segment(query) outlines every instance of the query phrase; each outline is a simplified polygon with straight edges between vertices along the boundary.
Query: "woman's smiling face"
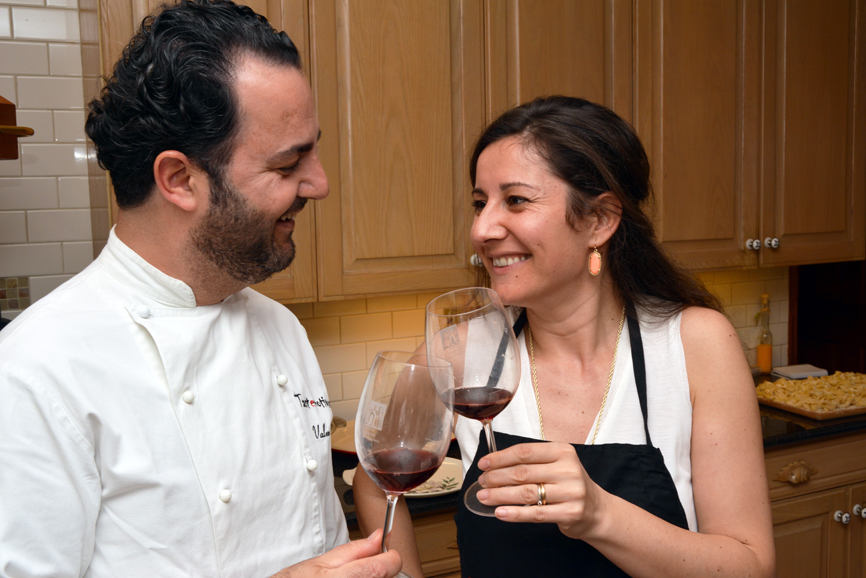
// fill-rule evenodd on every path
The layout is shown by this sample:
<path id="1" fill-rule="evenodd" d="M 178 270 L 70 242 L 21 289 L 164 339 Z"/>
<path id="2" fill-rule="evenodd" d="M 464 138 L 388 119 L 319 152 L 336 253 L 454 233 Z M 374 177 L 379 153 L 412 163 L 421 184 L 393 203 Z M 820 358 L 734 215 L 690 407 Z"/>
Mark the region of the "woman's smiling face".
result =
<path id="1" fill-rule="evenodd" d="M 491 276 L 492 286 L 505 304 L 532 307 L 549 299 L 560 300 L 575 292 L 580 280 L 588 275 L 586 263 L 593 246 L 591 223 L 578 221 L 578 231 L 565 220 L 569 196 L 569 186 L 565 181 L 551 174 L 544 159 L 532 148 L 524 146 L 518 137 L 509 137 L 489 145 L 478 158 L 473 199 L 475 214 L 472 230 L 472 244 Z"/>

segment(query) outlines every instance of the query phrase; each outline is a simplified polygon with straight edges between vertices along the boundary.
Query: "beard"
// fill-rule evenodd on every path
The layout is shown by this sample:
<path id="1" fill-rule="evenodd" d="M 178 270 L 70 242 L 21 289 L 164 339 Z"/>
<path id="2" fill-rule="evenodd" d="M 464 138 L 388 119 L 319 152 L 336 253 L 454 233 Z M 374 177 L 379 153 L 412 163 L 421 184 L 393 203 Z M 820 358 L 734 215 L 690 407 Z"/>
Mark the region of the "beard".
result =
<path id="1" fill-rule="evenodd" d="M 290 234 L 287 245 L 278 243 L 274 236 L 275 220 L 255 208 L 225 178 L 211 178 L 210 206 L 203 220 L 191 231 L 191 241 L 196 250 L 205 257 L 218 269 L 238 281 L 250 285 L 258 283 L 287 268 L 295 257 L 295 245 Z M 288 210 L 292 214 L 299 212 L 308 200 L 299 196 Z"/>

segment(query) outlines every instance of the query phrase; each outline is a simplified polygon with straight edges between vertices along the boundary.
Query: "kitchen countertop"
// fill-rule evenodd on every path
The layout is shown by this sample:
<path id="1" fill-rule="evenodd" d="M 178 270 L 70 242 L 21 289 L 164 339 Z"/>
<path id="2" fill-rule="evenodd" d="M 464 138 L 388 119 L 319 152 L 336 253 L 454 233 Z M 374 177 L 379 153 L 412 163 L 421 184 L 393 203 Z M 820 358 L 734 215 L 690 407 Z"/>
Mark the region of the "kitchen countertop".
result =
<path id="1" fill-rule="evenodd" d="M 791 445 L 800 444 L 862 431 L 866 431 L 866 414 L 824 421 L 815 420 L 777 409 L 760 405 L 760 412 L 763 440 L 765 450 Z M 358 528 L 351 488 L 342 479 L 343 471 L 358 466 L 357 455 L 336 451 L 332 451 L 335 488 L 339 496 L 350 529 Z M 458 493 L 456 492 L 442 496 L 406 498 L 411 517 L 456 511 Z M 459 459 L 460 455 L 456 441 L 452 441 L 448 456 Z"/>

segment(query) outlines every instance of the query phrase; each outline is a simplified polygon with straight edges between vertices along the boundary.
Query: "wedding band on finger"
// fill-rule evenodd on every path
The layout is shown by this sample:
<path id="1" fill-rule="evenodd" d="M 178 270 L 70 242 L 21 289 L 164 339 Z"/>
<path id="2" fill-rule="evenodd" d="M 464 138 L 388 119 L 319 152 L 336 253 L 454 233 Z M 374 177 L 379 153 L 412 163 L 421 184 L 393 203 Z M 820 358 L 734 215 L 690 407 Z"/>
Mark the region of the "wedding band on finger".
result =
<path id="1" fill-rule="evenodd" d="M 537 504 L 538 506 L 547 505 L 546 491 L 543 483 L 537 483 L 537 489 L 538 495 Z"/>

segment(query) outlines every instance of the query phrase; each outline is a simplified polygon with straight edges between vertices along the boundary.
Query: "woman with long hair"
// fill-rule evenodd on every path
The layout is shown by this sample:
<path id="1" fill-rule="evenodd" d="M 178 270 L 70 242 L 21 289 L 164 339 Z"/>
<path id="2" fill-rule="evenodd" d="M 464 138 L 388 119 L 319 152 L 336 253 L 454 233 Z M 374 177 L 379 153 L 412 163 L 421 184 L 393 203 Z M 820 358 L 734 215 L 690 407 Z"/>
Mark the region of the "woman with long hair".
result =
<path id="1" fill-rule="evenodd" d="M 478 421 L 459 418 L 455 429 L 466 471 L 464 487 L 478 479 L 484 488 L 477 496 L 484 504 L 497 506 L 494 519 L 476 515 L 460 504 L 456 517 L 463 577 L 552 575 L 662 577 L 691 576 L 770 577 L 775 572 L 775 555 L 758 411 L 753 382 L 738 336 L 722 312 L 719 300 L 663 253 L 644 209 L 651 195 L 648 158 L 633 128 L 608 108 L 581 99 L 558 96 L 538 99 L 504 113 L 482 133 L 470 161 L 475 213 L 471 240 L 502 301 L 514 309 L 521 350 L 522 378 L 516 396 L 494 422 L 499 452 L 489 453 Z M 362 478 L 356 490 L 359 514 L 380 510 L 379 499 Z M 405 521 L 396 538 L 407 569 L 419 572 Z"/>

